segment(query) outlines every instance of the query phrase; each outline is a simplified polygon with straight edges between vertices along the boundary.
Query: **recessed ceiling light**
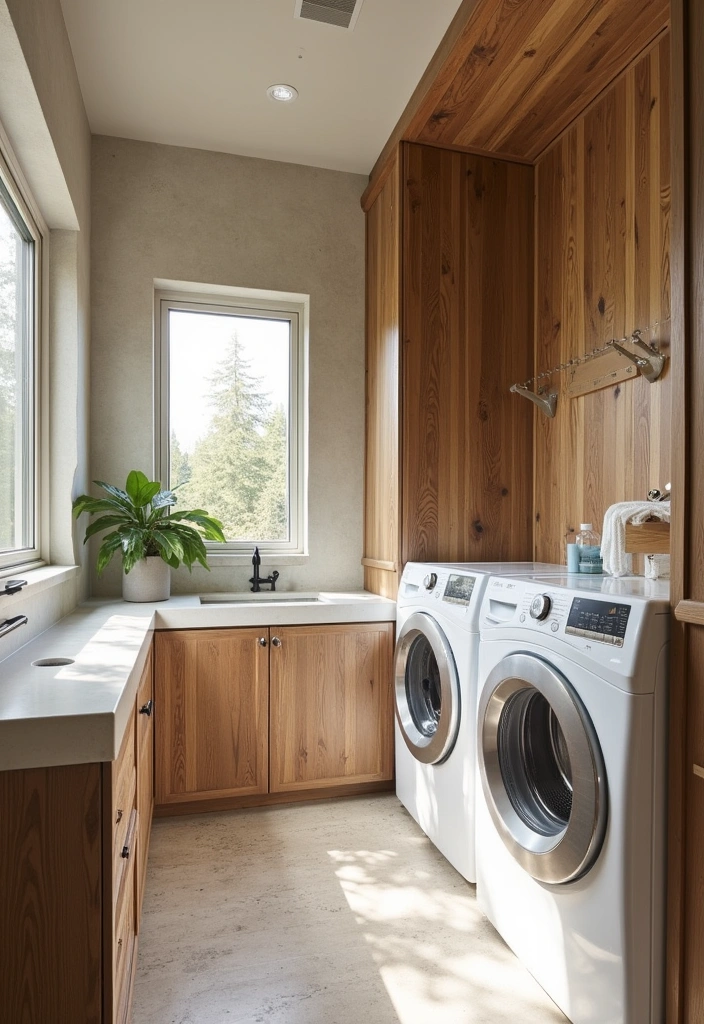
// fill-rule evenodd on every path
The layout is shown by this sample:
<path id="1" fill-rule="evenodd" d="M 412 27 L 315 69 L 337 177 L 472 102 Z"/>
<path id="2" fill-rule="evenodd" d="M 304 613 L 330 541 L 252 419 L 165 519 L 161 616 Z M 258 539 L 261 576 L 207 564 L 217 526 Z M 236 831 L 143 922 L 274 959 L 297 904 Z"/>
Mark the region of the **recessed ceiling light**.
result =
<path id="1" fill-rule="evenodd" d="M 273 84 L 267 90 L 267 95 L 272 99 L 276 101 L 285 103 L 294 101 L 298 96 L 298 92 L 293 86 L 285 84 Z"/>

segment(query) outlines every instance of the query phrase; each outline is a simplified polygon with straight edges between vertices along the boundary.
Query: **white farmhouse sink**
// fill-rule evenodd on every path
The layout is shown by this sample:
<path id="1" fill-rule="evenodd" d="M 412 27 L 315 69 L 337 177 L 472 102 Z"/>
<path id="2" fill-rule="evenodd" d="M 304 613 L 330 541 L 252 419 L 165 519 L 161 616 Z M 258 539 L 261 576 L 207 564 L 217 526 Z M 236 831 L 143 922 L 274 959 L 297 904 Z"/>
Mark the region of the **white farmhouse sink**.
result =
<path id="1" fill-rule="evenodd" d="M 293 604 L 324 602 L 327 598 L 318 592 L 275 592 L 263 591 L 258 593 L 242 592 L 222 593 L 218 592 L 200 595 L 200 604 L 206 604 L 250 605 L 260 603 Z"/>

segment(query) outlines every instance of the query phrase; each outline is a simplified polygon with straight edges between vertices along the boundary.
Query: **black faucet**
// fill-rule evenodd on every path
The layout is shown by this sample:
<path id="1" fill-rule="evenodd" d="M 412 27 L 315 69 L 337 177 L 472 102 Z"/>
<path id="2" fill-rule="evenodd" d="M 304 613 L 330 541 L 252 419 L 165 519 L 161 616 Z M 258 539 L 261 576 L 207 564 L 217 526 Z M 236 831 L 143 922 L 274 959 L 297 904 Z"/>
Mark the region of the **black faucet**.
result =
<path id="1" fill-rule="evenodd" d="M 272 574 L 265 578 L 260 578 L 259 571 L 259 567 L 261 563 L 261 559 L 258 548 L 259 547 L 255 547 L 252 559 L 253 568 L 253 576 L 249 581 L 252 585 L 250 589 L 254 593 L 259 593 L 261 590 L 261 584 L 269 585 L 271 592 L 275 592 L 275 588 L 276 582 L 279 577 L 279 572 L 275 570 Z"/>

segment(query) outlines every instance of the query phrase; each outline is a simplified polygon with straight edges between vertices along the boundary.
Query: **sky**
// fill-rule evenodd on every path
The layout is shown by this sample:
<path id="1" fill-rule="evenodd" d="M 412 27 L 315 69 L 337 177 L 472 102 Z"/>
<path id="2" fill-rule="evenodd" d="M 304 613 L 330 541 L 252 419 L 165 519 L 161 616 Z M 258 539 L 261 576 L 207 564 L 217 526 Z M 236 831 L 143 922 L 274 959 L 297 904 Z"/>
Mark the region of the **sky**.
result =
<path id="1" fill-rule="evenodd" d="M 207 397 L 210 387 L 209 379 L 216 375 L 218 364 L 222 361 L 233 333 L 237 331 L 251 376 L 262 380 L 261 391 L 269 394 L 273 405 L 282 404 L 288 412 L 289 396 L 290 329 L 289 321 L 176 310 L 169 312 L 169 340 L 170 374 L 169 382 L 170 422 L 182 448 L 190 453 L 198 440 L 206 433 L 214 411 Z"/>

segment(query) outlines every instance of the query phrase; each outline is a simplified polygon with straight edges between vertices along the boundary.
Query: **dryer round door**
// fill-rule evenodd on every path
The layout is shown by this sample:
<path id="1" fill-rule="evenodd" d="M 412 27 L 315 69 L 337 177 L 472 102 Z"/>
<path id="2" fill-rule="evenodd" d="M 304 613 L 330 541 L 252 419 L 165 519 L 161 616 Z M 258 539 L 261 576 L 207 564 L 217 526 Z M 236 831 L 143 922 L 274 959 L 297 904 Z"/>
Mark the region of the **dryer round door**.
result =
<path id="1" fill-rule="evenodd" d="M 454 745 L 459 727 L 460 713 L 460 692 L 456 667 L 451 647 L 442 629 L 433 617 L 423 612 L 416 612 L 409 617 L 399 631 L 395 656 L 395 696 L 396 714 L 402 736 L 409 750 L 418 761 L 427 764 L 438 764 L 448 757 Z"/>
<path id="2" fill-rule="evenodd" d="M 478 724 L 479 770 L 487 805 L 497 831 L 515 860 L 537 881 L 557 885 L 575 880 L 590 870 L 602 847 L 607 822 L 607 784 L 602 754 L 592 722 L 573 687 L 559 671 L 537 656 L 521 653 L 507 656 L 496 665 L 487 678 L 479 705 Z"/>

